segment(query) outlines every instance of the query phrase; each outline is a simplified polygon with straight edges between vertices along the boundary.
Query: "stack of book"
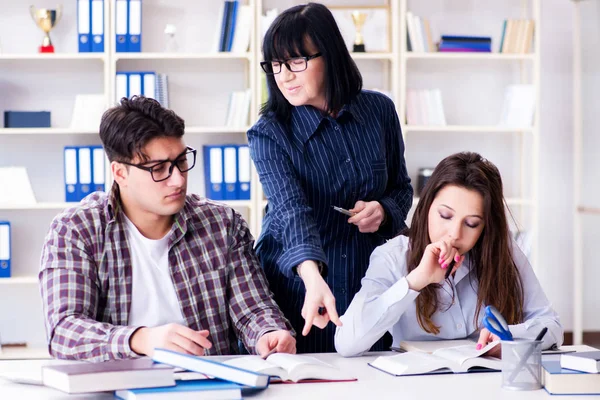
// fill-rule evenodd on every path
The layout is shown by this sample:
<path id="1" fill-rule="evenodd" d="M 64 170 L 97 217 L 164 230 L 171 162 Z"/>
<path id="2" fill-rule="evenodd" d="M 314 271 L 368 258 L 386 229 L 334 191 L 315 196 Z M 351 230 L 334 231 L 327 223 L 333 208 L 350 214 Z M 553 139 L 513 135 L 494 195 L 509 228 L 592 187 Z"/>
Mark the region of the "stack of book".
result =
<path id="1" fill-rule="evenodd" d="M 543 374 L 542 376 L 544 387 L 550 394 L 572 395 L 591 394 L 596 395 L 600 395 L 600 351 L 587 351 L 560 355 L 560 361 L 547 359 L 542 359 Z"/>
<path id="2" fill-rule="evenodd" d="M 503 28 L 502 37 L 499 51 L 503 53 L 511 53 L 524 54 L 530 52 L 534 33 L 534 21 L 527 19 L 517 19 L 519 20 L 510 19 L 504 21 Z"/>
<path id="3" fill-rule="evenodd" d="M 231 1 L 228 0 L 223 2 L 220 12 L 218 22 L 220 19 L 221 23 L 215 34 L 213 49 L 218 52 L 227 52 L 242 53 L 247 51 L 250 41 L 250 35 L 252 26 L 253 16 L 252 6 L 240 4 L 239 0 Z"/>
<path id="4" fill-rule="evenodd" d="M 438 50 L 441 52 L 491 52 L 491 37 L 469 36 L 460 36 L 442 35 Z"/>
<path id="5" fill-rule="evenodd" d="M 407 94 L 406 105 L 406 117 L 409 125 L 432 125 L 445 126 L 446 122 L 442 100 L 441 92 L 439 89 L 421 90 L 417 90 L 409 89 Z"/>

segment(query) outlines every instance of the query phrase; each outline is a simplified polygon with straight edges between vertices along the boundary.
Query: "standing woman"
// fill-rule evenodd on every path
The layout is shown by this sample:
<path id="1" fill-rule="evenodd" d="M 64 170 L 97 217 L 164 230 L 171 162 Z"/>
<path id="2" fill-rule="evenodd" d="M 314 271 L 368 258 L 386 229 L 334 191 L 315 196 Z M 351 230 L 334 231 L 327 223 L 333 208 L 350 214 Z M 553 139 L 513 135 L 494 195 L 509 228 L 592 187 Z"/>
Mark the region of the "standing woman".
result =
<path id="1" fill-rule="evenodd" d="M 289 8 L 278 16 L 266 33 L 263 44 L 264 61 L 261 66 L 267 75 L 269 98 L 261 110 L 261 118 L 248 132 L 250 151 L 268 200 L 268 205 L 257 250 L 276 300 L 298 334 L 297 352 L 334 352 L 335 325 L 340 325 L 339 315 L 345 312 L 366 271 L 372 251 L 405 228 L 405 220 L 412 203 L 412 190 L 404 159 L 404 147 L 398 118 L 392 101 L 380 93 L 362 90 L 362 77 L 350 55 L 331 12 L 322 4 L 310 3 Z M 355 215 L 350 217 L 334 210 L 332 205 L 350 209 Z M 320 328 L 311 330 L 312 324 Z"/>

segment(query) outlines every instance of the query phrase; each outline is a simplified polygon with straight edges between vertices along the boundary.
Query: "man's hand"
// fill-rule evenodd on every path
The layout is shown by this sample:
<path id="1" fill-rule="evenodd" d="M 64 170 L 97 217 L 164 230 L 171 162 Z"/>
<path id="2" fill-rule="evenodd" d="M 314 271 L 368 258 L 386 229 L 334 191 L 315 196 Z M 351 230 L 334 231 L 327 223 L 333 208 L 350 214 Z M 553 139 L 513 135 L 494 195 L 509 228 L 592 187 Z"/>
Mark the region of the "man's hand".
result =
<path id="1" fill-rule="evenodd" d="M 366 202 L 362 201 L 356 201 L 354 208 L 348 210 L 357 214 L 348 219 L 348 223 L 352 223 L 356 225 L 361 233 L 370 233 L 378 231 L 385 218 L 385 212 L 382 206 L 379 202 L 375 201 Z"/>
<path id="2" fill-rule="evenodd" d="M 256 351 L 261 357 L 266 358 L 267 355 L 273 352 L 295 354 L 296 352 L 296 341 L 289 331 L 285 330 L 278 330 L 266 333 L 258 339 L 256 346 Z"/>
<path id="3" fill-rule="evenodd" d="M 305 325 L 302 332 L 303 337 L 308 335 L 313 324 L 323 330 L 330 320 L 337 326 L 342 326 L 335 305 L 335 299 L 329 287 L 320 274 L 317 265 L 314 261 L 304 261 L 298 268 L 298 273 L 304 282 L 306 290 L 304 302 L 301 314 L 305 321 Z M 322 310 L 321 315 L 318 309 Z"/>
<path id="4" fill-rule="evenodd" d="M 208 340 L 209 330 L 196 331 L 181 325 L 172 323 L 165 325 L 151 328 L 143 327 L 134 332 L 130 339 L 130 348 L 138 354 L 152 356 L 155 348 L 162 348 L 175 351 L 186 354 L 200 356 L 204 355 L 204 349 L 208 349 L 212 347 L 212 343 Z"/>

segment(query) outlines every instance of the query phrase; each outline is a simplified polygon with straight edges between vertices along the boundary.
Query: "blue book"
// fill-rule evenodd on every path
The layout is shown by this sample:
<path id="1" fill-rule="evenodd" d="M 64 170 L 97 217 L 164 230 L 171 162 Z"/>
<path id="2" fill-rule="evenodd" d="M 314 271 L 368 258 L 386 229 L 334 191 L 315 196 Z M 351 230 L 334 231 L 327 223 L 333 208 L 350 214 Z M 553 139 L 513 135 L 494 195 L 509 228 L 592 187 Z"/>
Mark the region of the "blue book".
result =
<path id="1" fill-rule="evenodd" d="M 104 51 L 104 0 L 91 0 L 91 32 L 92 36 L 91 49 L 92 52 L 98 52 L 103 53 Z"/>
<path id="2" fill-rule="evenodd" d="M 128 23 L 129 19 L 128 12 L 128 0 L 116 0 L 115 3 L 115 39 L 116 43 L 115 48 L 116 52 L 128 52 L 128 34 L 129 30 Z"/>
<path id="3" fill-rule="evenodd" d="M 230 22 L 229 27 L 229 31 L 227 37 L 226 51 L 230 52 L 232 49 L 233 40 L 235 33 L 237 15 L 239 4 L 240 3 L 236 0 L 232 2 L 232 9 Z"/>
<path id="4" fill-rule="evenodd" d="M 91 52 L 91 43 L 90 39 L 91 27 L 91 19 L 90 0 L 77 0 L 77 12 L 78 16 L 77 18 L 78 40 L 78 50 L 80 53 L 85 52 Z"/>
<path id="5" fill-rule="evenodd" d="M 476 41 L 487 42 L 491 42 L 491 37 L 468 36 L 449 35 L 442 35 L 440 40 L 461 41 Z"/>
<path id="6" fill-rule="evenodd" d="M 189 355 L 161 348 L 157 348 L 154 352 L 152 359 L 156 362 L 200 373 L 256 389 L 263 389 L 268 387 L 270 378 L 269 375 L 262 374 L 228 365 L 217 361 L 211 360 L 207 357 Z"/>
<path id="7" fill-rule="evenodd" d="M 176 386 L 166 387 L 136 389 L 120 390 L 115 392 L 115 397 L 126 400 L 135 400 L 150 399 L 154 400 L 165 399 L 180 399 L 199 400 L 204 399 L 233 400 L 242 399 L 241 389 L 239 385 L 218 379 L 202 379 L 204 380 L 182 381 L 177 381 Z"/>
<path id="8" fill-rule="evenodd" d="M 542 375 L 544 387 L 548 393 L 564 395 L 587 394 L 600 395 L 600 374 L 595 374 L 572 370 L 561 368 L 560 360 L 552 361 L 542 360 Z"/>
<path id="9" fill-rule="evenodd" d="M 127 38 L 128 36 L 127 52 L 141 52 L 142 28 L 142 0 L 128 0 L 128 31 Z"/>
<path id="10" fill-rule="evenodd" d="M 4 128 L 51 128 L 51 115 L 50 111 L 37 111 L 33 112 L 25 111 L 4 111 Z"/>
<path id="11" fill-rule="evenodd" d="M 11 227 L 10 222 L 6 221 L 0 221 L 0 278 L 9 278 L 11 275 Z"/>

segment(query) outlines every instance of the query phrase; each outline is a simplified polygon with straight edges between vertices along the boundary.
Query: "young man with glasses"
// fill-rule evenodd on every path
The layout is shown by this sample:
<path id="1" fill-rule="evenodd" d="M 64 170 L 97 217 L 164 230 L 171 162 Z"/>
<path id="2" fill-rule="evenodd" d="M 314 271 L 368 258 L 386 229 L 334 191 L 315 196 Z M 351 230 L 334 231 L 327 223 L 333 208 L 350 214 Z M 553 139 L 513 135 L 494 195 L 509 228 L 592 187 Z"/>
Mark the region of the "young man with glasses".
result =
<path id="1" fill-rule="evenodd" d="M 164 348 L 195 355 L 220 355 L 238 352 L 238 336 L 250 352 L 263 355 L 273 351 L 295 353 L 295 343 L 289 324 L 272 298 L 253 248 L 253 240 L 246 223 L 237 212 L 223 205 L 187 193 L 187 172 L 196 164 L 196 151 L 183 143 L 184 121 L 172 111 L 163 108 L 153 99 L 135 96 L 130 99 L 122 99 L 121 104 L 104 113 L 100 127 L 100 136 L 109 160 L 115 183 L 109 193 L 96 192 L 87 197 L 76 207 L 64 211 L 53 220 L 43 248 L 39 278 L 51 354 L 58 358 L 103 361 L 153 354 L 154 348 Z"/>

